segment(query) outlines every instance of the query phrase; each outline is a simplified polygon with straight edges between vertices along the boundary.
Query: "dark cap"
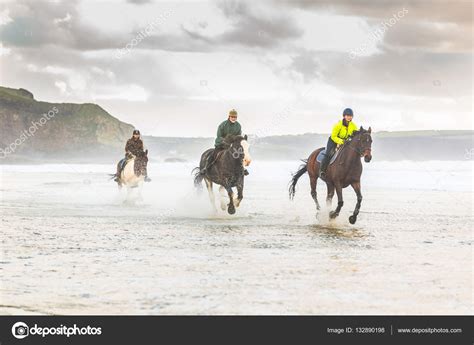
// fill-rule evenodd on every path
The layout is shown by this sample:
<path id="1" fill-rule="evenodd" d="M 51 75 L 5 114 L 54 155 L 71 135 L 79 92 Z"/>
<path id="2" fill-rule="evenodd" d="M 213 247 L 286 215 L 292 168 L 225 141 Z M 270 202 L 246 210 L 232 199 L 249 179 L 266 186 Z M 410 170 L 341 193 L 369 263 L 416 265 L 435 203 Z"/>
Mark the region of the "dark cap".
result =
<path id="1" fill-rule="evenodd" d="M 135 129 L 133 132 L 133 135 L 137 134 L 140 135 L 140 131 Z"/>
<path id="2" fill-rule="evenodd" d="M 346 108 L 345 110 L 344 108 L 343 115 L 343 116 L 348 115 L 353 116 L 353 112 L 351 108 Z"/>

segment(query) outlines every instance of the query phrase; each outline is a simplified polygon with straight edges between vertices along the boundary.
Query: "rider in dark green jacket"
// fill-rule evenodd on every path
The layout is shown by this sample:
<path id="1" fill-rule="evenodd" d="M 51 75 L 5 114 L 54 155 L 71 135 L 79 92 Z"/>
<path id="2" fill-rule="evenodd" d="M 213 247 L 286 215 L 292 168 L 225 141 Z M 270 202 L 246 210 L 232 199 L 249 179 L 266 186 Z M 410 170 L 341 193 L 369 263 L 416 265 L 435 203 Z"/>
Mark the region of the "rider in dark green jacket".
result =
<path id="1" fill-rule="evenodd" d="M 216 137 L 215 142 L 215 148 L 218 149 L 222 148 L 222 144 L 224 139 L 227 135 L 242 135 L 241 126 L 237 121 L 237 114 L 236 110 L 232 109 L 229 113 L 228 119 L 221 123 L 218 128 Z"/>
<path id="2" fill-rule="evenodd" d="M 231 135 L 241 135 L 242 133 L 241 126 L 239 122 L 237 122 L 237 111 L 233 108 L 229 113 L 228 119 L 221 123 L 218 128 L 216 137 L 215 142 L 215 148 L 212 154 L 208 158 L 205 167 L 202 172 L 205 173 L 212 165 L 217 157 L 217 153 L 225 148 L 223 142 L 226 136 Z M 245 175 L 248 175 L 248 172 L 245 168 L 244 171 Z"/>

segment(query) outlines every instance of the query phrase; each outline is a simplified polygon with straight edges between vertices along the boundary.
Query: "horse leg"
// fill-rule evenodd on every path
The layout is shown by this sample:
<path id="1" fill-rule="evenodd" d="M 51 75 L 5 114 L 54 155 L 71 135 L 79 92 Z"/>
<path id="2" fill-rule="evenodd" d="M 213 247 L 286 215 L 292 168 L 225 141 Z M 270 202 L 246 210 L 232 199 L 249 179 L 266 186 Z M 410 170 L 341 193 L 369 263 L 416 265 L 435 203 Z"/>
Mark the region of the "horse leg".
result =
<path id="1" fill-rule="evenodd" d="M 123 181 L 123 172 L 124 171 L 120 172 L 117 178 L 117 181 L 118 189 L 121 190 L 124 184 Z"/>
<path id="2" fill-rule="evenodd" d="M 317 175 L 313 175 L 315 176 L 311 176 L 310 179 L 311 195 L 316 205 L 316 209 L 319 210 L 320 210 L 320 206 L 318 201 L 317 198 L 317 193 L 316 189 L 317 185 L 317 179 L 318 179 Z"/>
<path id="3" fill-rule="evenodd" d="M 235 212 L 235 207 L 233 201 L 233 196 L 234 194 L 231 187 L 225 187 L 228 193 L 229 198 L 228 211 L 229 214 L 234 214 Z"/>
<path id="4" fill-rule="evenodd" d="M 235 207 L 239 207 L 241 200 L 242 202 L 243 197 L 243 193 L 244 179 L 242 178 L 238 181 L 237 186 L 237 199 L 233 202 L 235 203 Z"/>
<path id="5" fill-rule="evenodd" d="M 335 184 L 335 187 L 338 199 L 338 204 L 336 210 L 329 213 L 330 218 L 334 219 L 335 218 L 338 216 L 341 209 L 343 205 L 343 199 L 342 190 L 342 186 L 339 184 Z"/>
<path id="6" fill-rule="evenodd" d="M 124 203 L 129 204 L 134 204 L 133 192 L 133 188 L 127 185 L 126 188 L 126 198 L 124 202 Z"/>
<path id="7" fill-rule="evenodd" d="M 211 181 L 206 178 L 204 178 L 208 192 L 210 201 L 214 212 L 217 212 L 217 209 L 215 205 L 215 197 L 213 192 L 212 181 Z"/>
<path id="8" fill-rule="evenodd" d="M 354 214 L 349 217 L 349 222 L 354 225 L 357 219 L 357 216 L 359 212 L 361 206 L 362 198 L 361 190 L 360 181 L 359 181 L 351 184 L 357 196 L 357 202 L 353 213 Z"/>
<path id="9" fill-rule="evenodd" d="M 226 196 L 227 197 L 225 188 L 222 186 L 219 187 L 220 202 L 220 206 L 223 211 L 225 211 L 227 207 L 227 205 L 225 201 Z"/>
<path id="10" fill-rule="evenodd" d="M 335 190 L 334 185 L 331 183 L 326 183 L 327 187 L 327 192 L 326 205 L 328 209 L 331 208 L 333 196 L 334 196 Z"/>

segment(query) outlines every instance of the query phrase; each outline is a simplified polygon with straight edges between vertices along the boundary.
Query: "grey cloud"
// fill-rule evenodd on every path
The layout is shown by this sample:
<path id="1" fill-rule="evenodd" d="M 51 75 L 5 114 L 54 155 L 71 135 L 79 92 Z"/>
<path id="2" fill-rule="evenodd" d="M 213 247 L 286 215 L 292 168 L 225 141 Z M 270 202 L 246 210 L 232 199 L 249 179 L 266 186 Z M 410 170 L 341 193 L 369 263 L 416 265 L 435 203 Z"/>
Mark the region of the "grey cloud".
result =
<path id="1" fill-rule="evenodd" d="M 229 22 L 228 27 L 221 35 L 205 35 L 207 23 L 201 21 L 195 28 L 187 28 L 182 24 L 180 30 L 174 33 L 163 34 L 157 33 L 146 38 L 136 49 L 150 49 L 174 51 L 199 51 L 204 52 L 222 49 L 230 49 L 234 46 L 272 48 L 302 36 L 303 32 L 292 18 L 285 14 L 266 14 L 265 10 L 252 8 L 249 2 L 223 1 L 216 4 Z M 127 43 L 127 39 L 120 35 L 100 31 L 83 23 L 77 9 L 78 1 L 64 2 L 36 2 L 25 0 L 8 5 L 13 21 L 0 27 L 0 39 L 6 47 L 40 47 L 52 44 L 66 48 L 84 51 L 91 50 L 114 49 L 122 47 Z M 130 32 L 129 40 L 134 36 L 134 32 Z"/>
<path id="2" fill-rule="evenodd" d="M 292 58 L 292 62 L 290 68 L 297 72 L 301 74 L 305 83 L 309 83 L 314 79 L 320 77 L 319 68 L 320 68 L 319 64 L 316 60 L 316 54 L 310 51 L 304 50 Z"/>
<path id="3" fill-rule="evenodd" d="M 159 98 L 164 95 L 174 95 L 179 96 L 186 95 L 185 91 L 176 85 L 170 71 L 164 66 L 171 61 L 164 61 L 166 57 L 158 58 L 151 53 L 135 52 L 123 59 L 116 59 L 114 54 L 102 54 L 92 57 L 80 54 L 73 50 L 65 49 L 58 50 L 51 46 L 47 46 L 39 54 L 37 49 L 32 47 L 16 48 L 14 52 L 7 56 L 2 56 L 2 64 L 10 67 L 2 69 L 2 81 L 3 85 L 22 87 L 29 89 L 45 99 L 59 99 L 63 97 L 54 84 L 58 81 L 68 84 L 68 92 L 72 92 L 72 97 L 93 97 L 95 93 L 109 93 L 120 87 L 133 84 L 143 87 L 152 97 Z M 70 82 L 78 78 L 83 80 L 86 86 L 84 90 L 72 90 Z M 54 70 L 60 71 L 54 74 Z"/>
<path id="4" fill-rule="evenodd" d="M 472 50 L 472 18 L 473 2 L 457 0 L 453 1 L 437 0 L 424 1 L 406 0 L 366 0 L 354 1 L 344 0 L 328 1 L 284 0 L 277 2 L 286 6 L 311 11 L 324 12 L 361 17 L 365 17 L 369 23 L 375 26 L 397 14 L 403 9 L 407 12 L 398 23 L 388 29 L 384 41 L 381 45 L 387 44 L 392 48 L 414 48 L 432 50 L 443 52 L 467 52 Z"/>
<path id="5" fill-rule="evenodd" d="M 0 39 L 7 46 L 21 46 L 25 47 L 32 46 L 43 46 L 52 44 L 73 49 L 84 50 L 104 49 L 113 48 L 121 45 L 121 40 L 117 37 L 96 30 L 83 24 L 76 7 L 78 1 L 62 2 L 57 3 L 46 1 L 22 1 L 9 4 L 7 8 L 10 10 L 11 22 L 0 27 Z"/>
<path id="6" fill-rule="evenodd" d="M 143 48 L 150 49 L 174 52 L 209 52 L 215 49 L 206 37 L 199 37 L 199 34 L 187 31 L 186 29 L 182 29 L 182 32 L 177 34 L 171 34 L 163 35 L 159 34 L 150 36 L 143 40 L 137 48 L 142 50 Z"/>
<path id="7" fill-rule="evenodd" d="M 222 34 L 207 37 L 201 35 L 199 39 L 206 39 L 213 44 L 224 45 L 241 45 L 249 47 L 274 47 L 291 39 L 299 38 L 303 34 L 303 30 L 300 29 L 292 18 L 286 15 L 281 14 L 276 16 L 267 14 L 262 11 L 255 13 L 256 9 L 251 9 L 250 2 L 238 1 L 222 1 L 217 4 L 218 7 L 230 22 L 230 28 Z M 193 32 L 187 32 L 191 35 Z"/>
<path id="8" fill-rule="evenodd" d="M 255 9 L 251 9 L 249 3 L 245 2 L 231 1 L 224 1 L 217 4 L 217 5 L 229 22 L 229 28 L 222 33 L 214 36 L 205 34 L 205 30 L 208 25 L 201 22 L 194 28 L 188 28 L 183 25 L 180 26 L 180 31 L 174 34 L 169 34 L 165 35 L 159 34 L 152 35 L 142 42 L 140 48 L 144 48 L 173 51 L 203 52 L 232 50 L 236 46 L 238 46 L 250 49 L 255 48 L 275 48 L 282 44 L 298 38 L 304 33 L 296 24 L 291 17 L 284 15 L 273 16 L 263 13 L 254 13 Z"/>
<path id="9" fill-rule="evenodd" d="M 278 3 L 307 10 L 324 11 L 346 15 L 352 15 L 362 17 L 381 19 L 389 17 L 401 10 L 404 6 L 409 12 L 412 20 L 417 21 L 449 22 L 458 23 L 468 23 L 472 22 L 472 2 L 460 0 L 449 1 L 443 0 L 431 0 L 427 1 L 419 0 L 360 0 L 356 1 L 350 0 L 320 0 L 316 1 L 298 0 L 277 0 Z"/>
<path id="10" fill-rule="evenodd" d="M 449 23 L 444 25 L 434 25 L 424 22 L 418 23 L 408 22 L 400 25 L 396 25 L 386 31 L 383 44 L 393 48 L 418 49 L 421 47 L 425 50 L 436 52 L 470 52 L 472 49 L 472 32 L 470 27 L 457 25 L 453 23 Z"/>
<path id="11" fill-rule="evenodd" d="M 472 62 L 472 56 L 468 53 L 441 53 L 410 51 L 386 50 L 381 53 L 366 57 L 358 57 L 352 61 L 345 53 L 318 53 L 318 60 L 321 64 L 323 80 L 337 87 L 346 92 L 365 92 L 374 91 L 389 95 L 403 94 L 408 96 L 459 97 L 472 94 L 472 82 L 471 78 Z M 434 83 L 438 79 L 444 86 L 436 88 Z"/>
<path id="12" fill-rule="evenodd" d="M 127 2 L 132 4 L 141 5 L 145 4 L 152 3 L 152 0 L 127 0 Z"/>

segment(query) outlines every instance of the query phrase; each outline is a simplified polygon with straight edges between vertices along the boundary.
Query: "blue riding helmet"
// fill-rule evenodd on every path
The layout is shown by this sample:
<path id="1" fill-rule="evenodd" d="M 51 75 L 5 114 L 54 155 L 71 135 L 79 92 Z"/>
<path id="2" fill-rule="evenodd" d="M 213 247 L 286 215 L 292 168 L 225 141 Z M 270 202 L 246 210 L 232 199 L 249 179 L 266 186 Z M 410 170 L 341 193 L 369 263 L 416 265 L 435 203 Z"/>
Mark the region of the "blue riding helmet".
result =
<path id="1" fill-rule="evenodd" d="M 343 115 L 343 116 L 348 115 L 353 116 L 353 110 L 350 108 L 346 108 L 345 110 L 344 108 Z"/>

